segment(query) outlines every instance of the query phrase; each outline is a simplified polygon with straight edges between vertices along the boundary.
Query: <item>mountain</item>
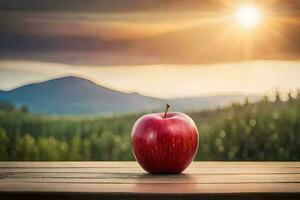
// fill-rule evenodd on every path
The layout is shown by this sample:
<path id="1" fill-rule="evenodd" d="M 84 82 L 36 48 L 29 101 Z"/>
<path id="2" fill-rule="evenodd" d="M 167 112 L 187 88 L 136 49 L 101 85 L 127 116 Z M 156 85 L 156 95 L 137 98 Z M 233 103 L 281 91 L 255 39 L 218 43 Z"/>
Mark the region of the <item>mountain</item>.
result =
<path id="1" fill-rule="evenodd" d="M 77 77 L 69 76 L 38 83 L 30 84 L 8 91 L 0 91 L 0 101 L 8 101 L 13 103 L 18 106 L 26 105 L 30 111 L 36 113 L 55 114 L 96 115 L 112 113 L 117 113 L 140 112 L 154 110 L 163 110 L 164 106 L 167 102 L 172 105 L 172 110 L 181 111 L 187 111 L 203 109 L 212 109 L 226 106 L 233 102 L 241 102 L 245 97 L 242 95 L 225 95 L 205 97 L 182 98 L 170 99 L 160 99 L 141 95 L 137 93 L 126 93 L 110 89 L 96 84 L 92 81 Z M 250 96 L 249 100 L 255 101 L 261 97 L 258 96 Z"/>
<path id="2" fill-rule="evenodd" d="M 176 110 L 181 111 L 191 111 L 209 109 L 214 109 L 228 106 L 234 102 L 243 103 L 245 100 L 246 96 L 242 95 L 216 95 L 218 96 L 197 97 L 184 98 L 180 98 L 170 99 L 170 103 L 176 107 Z M 261 96 L 257 95 L 252 95 L 247 97 L 250 103 L 251 102 L 255 102 L 261 99 Z"/>
<path id="3" fill-rule="evenodd" d="M 104 87 L 98 85 L 88 80 L 76 77 L 68 76 L 70 77 L 65 77 L 51 80 L 44 82 L 26 85 L 7 92 L 0 93 L 0 99 L 9 101 L 19 106 L 22 105 L 26 105 L 30 111 L 37 113 L 60 114 L 102 114 L 107 113 L 130 112 L 135 112 L 143 110 L 154 109 L 162 105 L 162 100 L 150 97 L 143 96 L 135 93 L 126 93 L 120 92 Z"/>

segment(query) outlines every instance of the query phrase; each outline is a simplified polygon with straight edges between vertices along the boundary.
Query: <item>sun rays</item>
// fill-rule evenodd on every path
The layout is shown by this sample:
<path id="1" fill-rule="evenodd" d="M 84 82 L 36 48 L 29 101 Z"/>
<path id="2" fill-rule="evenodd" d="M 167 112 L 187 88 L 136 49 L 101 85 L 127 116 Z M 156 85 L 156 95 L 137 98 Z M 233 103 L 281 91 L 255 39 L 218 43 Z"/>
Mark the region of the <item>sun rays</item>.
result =
<path id="1" fill-rule="evenodd" d="M 213 38 L 210 44 L 204 47 L 213 49 L 216 43 L 224 43 L 224 47 L 230 48 L 235 50 L 242 60 L 244 59 L 248 60 L 255 59 L 262 57 L 269 52 L 262 52 L 261 47 L 268 47 L 269 51 L 271 52 L 277 48 L 283 48 L 284 46 L 292 44 L 286 33 L 286 27 L 291 24 L 296 25 L 300 25 L 299 18 L 295 19 L 296 18 L 293 11 L 286 10 L 282 2 L 274 1 L 263 2 L 257 1 L 244 1 L 244 4 L 239 1 L 224 1 L 224 7 L 223 11 L 211 17 L 207 16 L 215 26 L 219 26 L 219 34 L 217 38 Z M 198 23 L 197 26 L 208 26 L 207 19 L 205 24 Z M 230 50 L 224 52 L 224 54 L 231 53 Z"/>
<path id="2" fill-rule="evenodd" d="M 235 14 L 235 17 L 239 24 L 243 27 L 247 29 L 255 28 L 261 21 L 261 14 L 259 10 L 255 6 L 251 5 L 244 5 L 237 9 L 237 10 Z"/>

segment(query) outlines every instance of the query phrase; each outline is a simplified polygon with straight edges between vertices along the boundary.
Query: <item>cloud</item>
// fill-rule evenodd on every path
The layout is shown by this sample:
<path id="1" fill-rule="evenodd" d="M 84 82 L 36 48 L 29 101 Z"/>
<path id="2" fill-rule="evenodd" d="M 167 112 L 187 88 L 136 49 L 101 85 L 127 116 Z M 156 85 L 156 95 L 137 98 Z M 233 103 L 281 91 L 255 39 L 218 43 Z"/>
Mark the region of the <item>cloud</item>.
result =
<path id="1" fill-rule="evenodd" d="M 300 53 L 300 44 L 299 1 L 289 0 L 284 2 L 276 1 L 278 5 L 266 5 L 271 13 L 261 26 L 247 33 L 239 27 L 232 17 L 234 11 L 230 6 L 212 1 L 170 1 L 162 3 L 158 1 L 109 1 L 105 0 L 93 1 L 88 4 L 84 1 L 78 0 L 72 3 L 68 0 L 58 2 L 46 0 L 42 2 L 31 0 L 26 3 L 15 4 L 17 0 L 9 1 L 5 0 L 0 3 L 2 9 L 0 16 L 1 29 L 0 34 L 0 59 L 33 60 L 47 62 L 57 62 L 75 65 L 91 65 L 98 66 L 109 65 L 113 66 L 171 64 L 182 64 L 189 65 L 211 63 L 219 63 L 266 59 L 275 60 L 298 60 Z"/>

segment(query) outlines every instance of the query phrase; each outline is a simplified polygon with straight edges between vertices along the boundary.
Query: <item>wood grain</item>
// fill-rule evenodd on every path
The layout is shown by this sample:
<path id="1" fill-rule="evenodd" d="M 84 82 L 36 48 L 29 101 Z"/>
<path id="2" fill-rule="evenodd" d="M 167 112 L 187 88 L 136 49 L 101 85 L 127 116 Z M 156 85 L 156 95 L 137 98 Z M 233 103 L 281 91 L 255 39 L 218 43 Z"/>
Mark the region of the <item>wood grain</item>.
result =
<path id="1" fill-rule="evenodd" d="M 300 162 L 194 162 L 182 175 L 150 175 L 144 172 L 136 162 L 0 162 L 0 199 L 73 199 L 109 199 L 113 198 L 132 199 L 136 198 L 147 199 L 192 199 L 200 197 L 204 199 L 280 199 L 284 197 L 290 199 L 300 199 Z"/>

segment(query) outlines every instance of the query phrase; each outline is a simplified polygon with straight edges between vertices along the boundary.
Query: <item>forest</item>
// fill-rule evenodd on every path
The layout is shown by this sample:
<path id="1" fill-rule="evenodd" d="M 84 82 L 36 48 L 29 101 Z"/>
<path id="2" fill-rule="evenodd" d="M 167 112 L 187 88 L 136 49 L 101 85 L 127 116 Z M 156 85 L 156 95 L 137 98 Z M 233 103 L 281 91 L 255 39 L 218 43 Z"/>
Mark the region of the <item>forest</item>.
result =
<path id="1" fill-rule="evenodd" d="M 48 161 L 91 160 L 134 160 L 130 144 L 130 135 L 133 124 L 143 113 L 94 117 L 68 116 L 54 116 L 31 113 L 26 107 L 17 107 L 7 102 L 0 102 L 0 160 L 19 161 Z M 251 103 L 246 99 L 244 103 L 233 103 L 229 107 L 210 110 L 186 113 L 191 116 L 197 125 L 201 138 L 198 152 L 194 160 L 237 161 L 300 161 L 300 97 L 299 93 L 293 97 L 289 95 L 289 99 L 283 102 L 278 94 L 275 100 L 271 101 L 266 97 L 255 103 Z"/>

